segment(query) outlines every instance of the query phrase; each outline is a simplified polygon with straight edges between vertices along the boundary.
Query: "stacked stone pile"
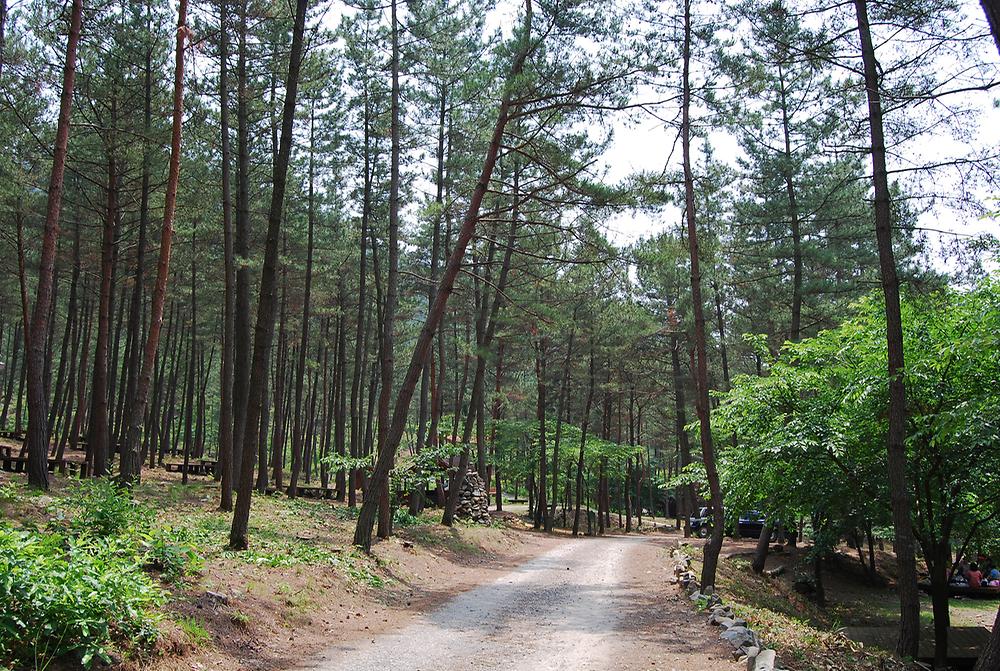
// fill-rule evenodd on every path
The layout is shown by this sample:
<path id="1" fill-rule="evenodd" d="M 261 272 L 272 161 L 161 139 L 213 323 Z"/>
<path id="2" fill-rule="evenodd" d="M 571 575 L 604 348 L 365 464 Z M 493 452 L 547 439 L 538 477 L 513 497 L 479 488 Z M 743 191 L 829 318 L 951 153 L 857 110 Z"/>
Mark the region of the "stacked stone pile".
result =
<path id="1" fill-rule="evenodd" d="M 478 524 L 490 524 L 490 517 L 488 509 L 489 503 L 488 493 L 483 479 L 475 471 L 471 471 L 466 474 L 459 496 L 459 500 L 456 512 L 458 518 L 470 520 Z"/>

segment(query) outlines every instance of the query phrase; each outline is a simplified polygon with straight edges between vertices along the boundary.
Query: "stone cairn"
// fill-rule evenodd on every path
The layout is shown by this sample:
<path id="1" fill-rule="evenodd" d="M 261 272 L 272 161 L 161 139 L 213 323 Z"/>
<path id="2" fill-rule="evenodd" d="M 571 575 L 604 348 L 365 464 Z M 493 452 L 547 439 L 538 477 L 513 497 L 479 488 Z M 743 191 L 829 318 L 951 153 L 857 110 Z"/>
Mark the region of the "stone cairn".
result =
<path id="1" fill-rule="evenodd" d="M 671 552 L 675 560 L 674 575 L 671 582 L 683 588 L 698 608 L 709 611 L 708 625 L 718 626 L 721 631 L 720 637 L 733 647 L 733 658 L 746 663 L 747 671 L 781 671 L 776 665 L 776 655 L 774 650 L 766 648 L 745 620 L 737 617 L 730 606 L 724 604 L 712 586 L 700 586 L 694 573 L 691 569 L 691 558 L 683 544 L 679 542 L 679 547 Z"/>
<path id="2" fill-rule="evenodd" d="M 456 514 L 458 518 L 470 520 L 475 523 L 487 525 L 491 522 L 488 509 L 489 500 L 484 481 L 478 473 L 471 471 L 466 474 L 460 493 Z"/>

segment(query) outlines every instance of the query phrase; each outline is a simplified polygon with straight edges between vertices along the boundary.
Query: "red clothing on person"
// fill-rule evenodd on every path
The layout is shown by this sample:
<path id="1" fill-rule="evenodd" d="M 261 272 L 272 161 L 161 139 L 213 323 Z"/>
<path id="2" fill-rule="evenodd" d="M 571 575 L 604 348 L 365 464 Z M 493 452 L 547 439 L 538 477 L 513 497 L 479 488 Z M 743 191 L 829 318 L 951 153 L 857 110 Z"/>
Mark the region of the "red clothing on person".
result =
<path id="1" fill-rule="evenodd" d="M 981 571 L 977 570 L 974 571 L 970 570 L 967 575 L 967 577 L 970 587 L 974 588 L 978 588 L 981 586 L 983 575 Z"/>

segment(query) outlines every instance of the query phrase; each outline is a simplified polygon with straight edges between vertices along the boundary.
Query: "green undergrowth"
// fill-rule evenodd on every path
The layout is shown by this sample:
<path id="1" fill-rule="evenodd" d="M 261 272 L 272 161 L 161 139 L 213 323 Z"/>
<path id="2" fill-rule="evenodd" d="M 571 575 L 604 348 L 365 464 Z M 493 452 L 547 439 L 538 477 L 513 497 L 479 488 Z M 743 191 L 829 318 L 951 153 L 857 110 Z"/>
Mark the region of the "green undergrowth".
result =
<path id="1" fill-rule="evenodd" d="M 128 492 L 107 481 L 85 481 L 50 493 L 39 493 L 13 482 L 0 484 L 0 638 L 0 669 L 45 668 L 58 660 L 90 668 L 97 662 L 137 656 L 156 643 L 160 621 L 172 618 L 192 646 L 211 644 L 201 622 L 189 618 L 177 620 L 167 605 L 173 594 L 196 589 L 206 566 L 233 562 L 266 568 L 331 566 L 350 586 L 379 589 L 393 583 L 384 561 L 365 554 L 348 545 L 359 510 L 341 504 L 280 496 L 255 496 L 250 523 L 250 550 L 237 552 L 227 549 L 232 514 L 216 510 L 218 491 L 213 482 L 188 485 L 151 480 Z M 439 511 L 427 511 L 415 516 L 400 508 L 393 518 L 401 537 L 420 545 L 464 555 L 478 555 L 484 552 L 460 521 L 453 529 L 439 527 Z M 249 626 L 249 616 L 235 609 L 232 616 L 237 626 Z"/>
<path id="2" fill-rule="evenodd" d="M 229 514 L 206 508 L 203 500 L 191 497 L 165 511 L 160 519 L 166 534 L 177 541 L 197 547 L 205 560 L 222 559 L 271 568 L 332 565 L 345 579 L 376 589 L 384 586 L 388 581 L 379 575 L 373 560 L 351 548 L 345 549 L 342 544 L 357 516 L 357 509 L 325 502 L 279 496 L 256 496 L 249 529 L 250 547 L 242 552 L 227 549 L 231 519 Z"/>
<path id="3" fill-rule="evenodd" d="M 833 616 L 793 590 L 784 582 L 752 574 L 749 560 L 740 556 L 721 559 L 717 576 L 717 588 L 724 602 L 732 607 L 735 614 L 745 620 L 767 646 L 776 650 L 781 667 L 794 671 L 895 671 L 907 667 L 888 653 L 877 649 L 869 649 L 847 638 L 841 630 L 842 623 Z M 700 575 L 700 549 L 688 546 L 685 551 L 694 556 L 693 570 Z"/>
<path id="4" fill-rule="evenodd" d="M 140 652 L 157 640 L 158 607 L 167 599 L 160 580 L 173 581 L 198 569 L 192 548 L 176 546 L 151 525 L 152 512 L 107 481 L 77 483 L 60 498 L 45 497 L 47 508 L 44 524 L 29 515 L 16 527 L 9 521 L 0 522 L 0 662 L 13 667 L 42 669 L 62 659 L 90 668 L 97 661 L 110 662 L 114 656 Z M 17 491 L 12 498 L 32 498 Z"/>

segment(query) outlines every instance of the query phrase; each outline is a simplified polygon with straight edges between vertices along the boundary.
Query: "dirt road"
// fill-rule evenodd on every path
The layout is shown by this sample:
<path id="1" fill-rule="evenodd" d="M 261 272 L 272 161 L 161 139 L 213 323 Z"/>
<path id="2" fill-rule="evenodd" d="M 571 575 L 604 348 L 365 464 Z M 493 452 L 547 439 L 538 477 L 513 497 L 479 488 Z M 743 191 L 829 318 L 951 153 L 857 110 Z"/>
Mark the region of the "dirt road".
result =
<path id="1" fill-rule="evenodd" d="M 667 538 L 608 537 L 564 540 L 552 550 L 521 565 L 495 581 L 460 594 L 432 612 L 424 614 L 397 631 L 337 645 L 298 668 L 304 671 L 436 671 L 441 669 L 596 670 L 600 669 L 702 671 L 736 668 L 723 644 L 667 582 Z"/>

